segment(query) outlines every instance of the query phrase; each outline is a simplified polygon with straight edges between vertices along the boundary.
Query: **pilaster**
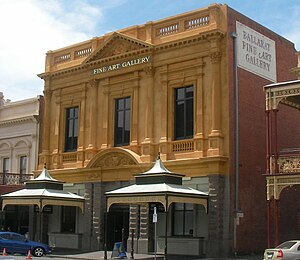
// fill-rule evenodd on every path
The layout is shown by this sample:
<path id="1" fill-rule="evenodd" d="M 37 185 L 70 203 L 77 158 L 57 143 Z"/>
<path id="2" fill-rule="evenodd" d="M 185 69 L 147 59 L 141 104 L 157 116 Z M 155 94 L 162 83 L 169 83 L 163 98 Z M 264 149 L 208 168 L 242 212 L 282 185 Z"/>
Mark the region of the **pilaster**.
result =
<path id="1" fill-rule="evenodd" d="M 53 92 L 54 94 L 54 98 L 55 106 L 54 113 L 52 117 L 54 130 L 51 139 L 51 147 L 53 147 L 52 154 L 52 166 L 55 170 L 56 169 L 61 167 L 60 153 L 63 148 L 63 142 L 60 141 L 61 136 L 63 136 L 60 130 L 61 107 L 61 91 L 60 89 Z"/>
<path id="2" fill-rule="evenodd" d="M 77 167 L 83 167 L 85 158 L 84 150 L 85 138 L 85 124 L 86 108 L 87 88 L 86 83 L 83 83 L 82 85 L 81 98 L 80 109 L 79 114 L 80 112 L 79 119 L 79 133 L 78 138 L 77 157 Z"/>
<path id="3" fill-rule="evenodd" d="M 155 150 L 153 142 L 153 132 L 154 126 L 153 128 L 154 120 L 154 90 L 153 81 L 154 73 L 154 69 L 151 65 L 144 68 L 144 72 L 145 76 L 143 80 L 147 83 L 144 84 L 147 85 L 147 92 L 146 105 L 144 121 L 144 128 L 145 134 L 144 132 L 145 137 L 141 144 L 141 160 L 145 162 L 149 162 L 152 161 Z"/>
<path id="4" fill-rule="evenodd" d="M 97 107 L 98 93 L 98 87 L 99 81 L 97 80 L 90 80 L 88 83 L 88 98 L 87 103 L 89 107 L 88 111 L 89 125 L 87 128 L 88 131 L 87 136 L 87 146 L 85 150 L 85 160 L 84 164 L 87 165 L 87 164 L 94 156 L 97 152 L 97 131 L 98 111 Z"/>
<path id="5" fill-rule="evenodd" d="M 168 135 L 167 137 L 168 129 L 168 94 L 168 82 L 167 77 L 168 79 L 167 72 L 167 66 L 164 66 L 160 68 L 161 80 L 161 86 L 160 93 L 161 91 L 160 108 L 160 119 L 161 131 L 160 135 L 159 146 L 160 156 L 162 160 L 166 160 L 167 159 L 168 149 Z"/>
<path id="6" fill-rule="evenodd" d="M 45 108 L 43 122 L 43 127 L 41 139 L 42 143 L 42 151 L 40 155 L 39 156 L 39 165 L 38 169 L 42 169 L 46 163 L 46 165 L 49 170 L 50 166 L 50 156 L 49 152 L 50 148 L 50 130 L 51 110 L 51 106 L 52 92 L 50 89 L 50 78 L 47 78 L 45 81 L 44 100 L 45 104 Z"/>
<path id="7" fill-rule="evenodd" d="M 210 55 L 212 71 L 211 76 L 212 74 L 211 89 L 211 98 L 212 96 L 211 105 L 212 103 L 211 112 L 211 131 L 208 137 L 209 141 L 208 145 L 208 149 L 207 156 L 221 156 L 223 153 L 223 137 L 221 123 L 222 100 L 221 97 L 221 79 L 220 81 L 221 73 L 221 58 L 222 54 L 220 50 L 220 39 L 216 38 L 211 41 L 211 51 Z"/>
<path id="8" fill-rule="evenodd" d="M 204 107 L 203 80 L 204 74 L 203 69 L 205 65 L 201 57 L 198 62 L 196 71 L 196 75 L 197 81 L 196 79 L 195 94 L 195 110 L 196 108 L 195 115 L 195 124 L 194 145 L 194 150 L 198 153 L 200 157 L 202 157 L 206 156 L 206 145 L 204 131 Z"/>
<path id="9" fill-rule="evenodd" d="M 109 78 L 105 78 L 104 80 L 100 82 L 101 85 L 103 90 L 102 95 L 103 95 L 102 104 L 102 111 L 103 115 L 102 120 L 102 127 L 101 132 L 102 130 L 101 137 L 101 149 L 105 149 L 108 148 L 108 133 L 109 113 L 109 97 L 110 93 L 109 86 Z"/>

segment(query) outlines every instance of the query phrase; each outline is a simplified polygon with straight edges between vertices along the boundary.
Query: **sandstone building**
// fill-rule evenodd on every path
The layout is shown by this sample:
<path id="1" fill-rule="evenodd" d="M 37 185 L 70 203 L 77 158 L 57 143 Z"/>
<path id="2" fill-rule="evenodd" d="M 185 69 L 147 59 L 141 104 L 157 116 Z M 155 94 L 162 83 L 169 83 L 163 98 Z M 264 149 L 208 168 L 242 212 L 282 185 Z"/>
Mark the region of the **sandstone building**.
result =
<path id="1" fill-rule="evenodd" d="M 188 204 L 173 204 L 168 235 L 173 239 L 168 241 L 175 245 L 173 253 L 180 253 L 185 244 L 197 245 L 184 254 L 217 256 L 235 251 L 246 252 L 262 250 L 266 245 L 266 206 L 264 174 L 266 170 L 265 155 L 265 126 L 263 86 L 269 83 L 294 79 L 290 69 L 296 66 L 297 61 L 293 44 L 282 37 L 225 5 L 214 4 L 204 8 L 156 21 L 121 29 L 90 40 L 47 53 L 45 71 L 38 76 L 44 80 L 45 112 L 43 127 L 42 151 L 39 156 L 39 171 L 46 165 L 53 177 L 68 183 L 65 188 L 85 196 L 86 200 L 85 214 L 66 207 L 54 212 L 62 215 L 61 223 L 53 223 L 49 214 L 47 228 L 50 241 L 58 241 L 62 238 L 69 238 L 65 247 L 87 250 L 103 249 L 104 237 L 104 224 L 105 192 L 131 184 L 135 174 L 150 170 L 158 153 L 165 166 L 173 172 L 184 174 L 183 184 L 208 193 L 210 197 L 208 215 L 201 207 Z M 134 229 L 135 240 L 147 241 L 137 248 L 141 252 L 153 252 L 153 228 L 150 215 L 153 205 L 145 205 L 115 206 L 110 212 L 108 224 L 108 246 L 112 247 L 114 242 L 129 238 L 130 229 Z M 238 190 L 236 190 L 235 131 L 235 82 L 234 49 L 238 55 L 237 64 L 238 88 L 239 156 L 238 167 L 239 175 Z M 296 131 L 291 128 L 290 137 L 296 136 Z M 66 218 L 75 220 L 66 226 Z M 158 229 L 158 236 L 165 234 Z M 231 37 L 235 31 L 237 37 Z"/>

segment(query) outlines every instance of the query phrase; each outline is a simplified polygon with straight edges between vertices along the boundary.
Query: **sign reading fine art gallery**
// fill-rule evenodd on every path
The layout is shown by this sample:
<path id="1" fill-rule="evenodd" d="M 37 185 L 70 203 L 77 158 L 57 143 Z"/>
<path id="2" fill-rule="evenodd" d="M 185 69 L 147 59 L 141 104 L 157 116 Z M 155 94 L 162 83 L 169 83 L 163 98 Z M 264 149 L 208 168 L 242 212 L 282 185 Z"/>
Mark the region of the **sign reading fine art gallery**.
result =
<path id="1" fill-rule="evenodd" d="M 144 57 L 143 57 L 135 59 L 125 61 L 120 63 L 116 63 L 108 66 L 98 67 L 100 68 L 93 69 L 93 73 L 94 75 L 96 74 L 103 73 L 116 70 L 119 69 L 128 67 L 145 63 L 149 63 L 150 61 L 151 56 L 146 56 Z"/>
<path id="2" fill-rule="evenodd" d="M 239 67 L 269 80 L 276 83 L 276 61 L 275 42 L 267 37 L 244 25 L 236 21 L 237 43 L 238 48 L 237 59 L 237 63 Z"/>

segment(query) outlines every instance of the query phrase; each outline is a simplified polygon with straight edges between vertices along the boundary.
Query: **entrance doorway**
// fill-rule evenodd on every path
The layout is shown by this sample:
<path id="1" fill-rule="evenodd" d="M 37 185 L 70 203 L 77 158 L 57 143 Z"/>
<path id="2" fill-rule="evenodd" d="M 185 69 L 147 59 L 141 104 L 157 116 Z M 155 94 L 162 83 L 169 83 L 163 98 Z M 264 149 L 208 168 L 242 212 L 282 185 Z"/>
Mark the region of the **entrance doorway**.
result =
<path id="1" fill-rule="evenodd" d="M 114 243 L 119 242 L 123 242 L 126 250 L 127 250 L 127 242 L 126 244 L 129 234 L 129 206 L 127 205 L 122 205 L 114 204 L 110 209 L 107 215 L 107 247 L 109 251 L 113 250 L 114 244 Z"/>

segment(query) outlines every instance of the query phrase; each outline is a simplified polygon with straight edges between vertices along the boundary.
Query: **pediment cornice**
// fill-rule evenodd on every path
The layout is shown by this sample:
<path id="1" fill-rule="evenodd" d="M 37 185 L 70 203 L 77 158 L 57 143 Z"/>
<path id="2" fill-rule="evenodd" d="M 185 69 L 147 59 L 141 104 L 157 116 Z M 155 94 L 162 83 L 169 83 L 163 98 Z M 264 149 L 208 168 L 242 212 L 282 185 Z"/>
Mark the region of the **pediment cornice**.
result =
<path id="1" fill-rule="evenodd" d="M 90 56 L 80 65 L 52 72 L 42 73 L 38 75 L 40 78 L 45 79 L 56 76 L 61 76 L 65 74 L 74 73 L 88 69 L 96 65 L 103 64 L 103 66 L 107 64 L 134 56 L 145 54 L 153 54 L 158 53 L 164 51 L 168 49 L 180 48 L 183 46 L 187 46 L 194 45 L 202 41 L 208 41 L 212 38 L 222 38 L 225 36 L 225 32 L 218 30 L 213 30 L 207 32 L 201 33 L 197 35 L 186 38 L 178 39 L 177 40 L 161 44 L 152 45 L 148 44 L 148 47 L 143 48 L 121 53 L 117 54 L 113 56 L 108 56 L 104 55 L 103 57 L 99 54 L 104 46 L 100 47 L 95 51 L 93 56 Z M 148 43 L 126 36 L 129 39 L 140 42 L 146 44 Z M 110 39 L 115 39 L 116 36 L 111 36 Z M 121 35 L 119 32 L 114 34 Z M 105 42 L 108 44 L 109 39 Z M 122 37 L 126 37 L 123 34 Z M 100 59 L 96 59 L 97 56 Z M 108 53 L 107 51 L 103 53 Z"/>

